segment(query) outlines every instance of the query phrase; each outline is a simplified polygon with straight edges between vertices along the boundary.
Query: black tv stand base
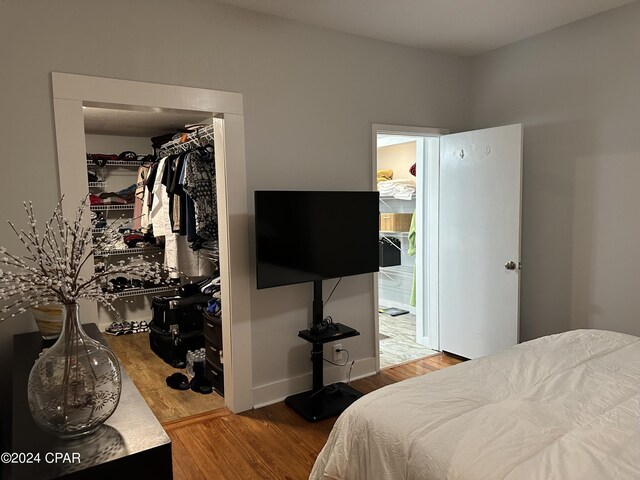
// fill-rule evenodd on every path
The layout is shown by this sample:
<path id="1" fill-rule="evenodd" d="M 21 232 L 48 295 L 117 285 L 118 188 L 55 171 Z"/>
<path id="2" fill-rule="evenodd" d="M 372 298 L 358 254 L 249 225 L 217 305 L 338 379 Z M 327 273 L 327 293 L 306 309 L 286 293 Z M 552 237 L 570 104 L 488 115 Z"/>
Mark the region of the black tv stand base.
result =
<path id="1" fill-rule="evenodd" d="M 341 413 L 359 398 L 364 395 L 343 382 L 339 382 L 333 384 L 327 385 L 318 390 L 311 390 L 290 396 L 285 399 L 285 404 L 295 411 L 308 421 L 315 422 L 338 415 Z"/>

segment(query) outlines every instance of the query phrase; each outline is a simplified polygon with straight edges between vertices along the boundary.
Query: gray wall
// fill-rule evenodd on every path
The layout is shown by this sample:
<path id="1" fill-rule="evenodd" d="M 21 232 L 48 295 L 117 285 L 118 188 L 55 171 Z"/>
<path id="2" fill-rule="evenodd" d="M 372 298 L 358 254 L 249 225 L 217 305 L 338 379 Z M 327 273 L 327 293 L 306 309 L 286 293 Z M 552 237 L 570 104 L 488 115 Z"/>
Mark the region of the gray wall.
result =
<path id="1" fill-rule="evenodd" d="M 468 87 L 468 60 L 343 34 L 251 13 L 207 0 L 168 1 L 82 0 L 50 2 L 30 0 L 0 0 L 0 51 L 3 64 L 0 75 L 0 154 L 4 180 L 0 195 L 2 217 L 22 221 L 22 199 L 34 200 L 39 217 L 47 216 L 59 195 L 58 189 L 50 79 L 52 71 L 233 91 L 244 94 L 246 135 L 247 184 L 251 209 L 254 188 L 370 189 L 372 122 L 430 126 L 458 129 L 467 125 Z M 262 385 L 309 372 L 308 347 L 295 333 L 308 323 L 312 287 L 301 285 L 252 292 L 254 386 Z M 345 278 L 326 309 L 336 320 L 358 327 L 363 336 L 350 342 L 352 359 L 371 357 L 374 352 L 372 292 L 370 276 Z M 35 328 L 29 319 L 19 318 L 0 325 L 0 362 L 7 366 L 11 334 Z M 0 244 L 15 249 L 18 244 L 5 227 L 0 227 Z M 335 232 L 337 239 L 349 232 Z"/>
<path id="2" fill-rule="evenodd" d="M 575 328 L 602 328 L 640 335 L 640 294 L 640 257 L 638 253 L 640 234 L 640 63 L 637 55 L 640 50 L 640 4 L 636 2 L 477 57 L 472 60 L 472 123 L 475 128 L 520 122 L 524 123 L 524 171 L 522 249 L 521 330 L 523 340 Z"/>

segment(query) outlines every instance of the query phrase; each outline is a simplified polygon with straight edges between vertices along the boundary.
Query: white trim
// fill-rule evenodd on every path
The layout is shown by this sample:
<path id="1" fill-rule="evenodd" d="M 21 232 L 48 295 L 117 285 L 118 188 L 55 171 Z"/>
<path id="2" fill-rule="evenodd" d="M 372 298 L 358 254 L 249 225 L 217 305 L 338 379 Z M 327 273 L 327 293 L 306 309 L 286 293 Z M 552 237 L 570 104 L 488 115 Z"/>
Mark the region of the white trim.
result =
<path id="1" fill-rule="evenodd" d="M 66 99 L 80 99 L 94 106 L 131 109 L 137 110 L 154 108 L 171 109 L 184 111 L 243 114 L 243 94 L 205 89 L 98 77 L 52 72 L 52 81 L 55 98 Z"/>
<path id="2" fill-rule="evenodd" d="M 309 373 L 295 377 L 288 378 L 271 383 L 259 386 L 253 389 L 253 396 L 255 403 L 255 408 L 258 408 L 283 401 L 287 396 L 310 389 L 312 384 L 312 374 Z M 363 359 L 355 361 L 351 375 L 351 381 L 370 376 L 376 373 L 376 364 L 380 361 L 373 357 L 368 357 Z M 350 362 L 345 366 L 333 366 L 324 369 L 325 384 L 329 384 L 337 382 L 346 382 L 349 371 Z"/>
<path id="3" fill-rule="evenodd" d="M 428 142 L 427 148 L 430 149 L 427 154 L 427 216 L 430 225 L 436 225 L 436 228 L 429 228 L 426 235 L 427 261 L 427 267 L 425 273 L 425 285 L 428 290 L 427 321 L 428 342 L 422 344 L 434 350 L 440 350 L 439 322 L 439 208 L 440 162 L 440 141 L 436 142 Z"/>
<path id="4" fill-rule="evenodd" d="M 376 136 L 379 132 L 381 134 L 392 134 L 397 135 L 416 136 L 437 137 L 449 133 L 448 129 L 437 128 L 429 127 L 407 126 L 374 123 L 372 126 L 372 130 Z"/>
<path id="5" fill-rule="evenodd" d="M 60 187 L 70 201 L 66 208 L 71 208 L 87 191 L 84 127 L 82 108 L 83 104 L 113 108 L 164 111 L 176 110 L 208 113 L 216 117 L 216 164 L 218 175 L 221 267 L 221 281 L 225 307 L 223 311 L 223 340 L 225 344 L 225 404 L 231 411 L 238 412 L 253 408 L 251 356 L 250 305 L 250 281 L 248 234 L 248 209 L 247 205 L 243 105 L 242 95 L 237 93 L 68 74 L 53 72 L 52 76 L 54 112 Z"/>
<path id="6" fill-rule="evenodd" d="M 425 238 L 427 241 L 420 247 L 416 248 L 416 253 L 414 263 L 414 272 L 416 287 L 416 304 L 415 308 L 416 316 L 416 326 L 415 339 L 416 343 L 426 346 L 430 346 L 424 343 L 425 333 L 425 324 L 429 317 L 430 312 L 426 309 L 425 298 L 425 290 L 429 286 L 427 277 L 429 256 L 427 251 L 428 241 L 424 234 L 429 229 L 425 226 L 431 221 L 428 215 L 428 206 L 426 209 L 424 204 L 429 202 L 427 186 L 427 175 L 425 163 L 427 163 L 427 155 L 426 140 L 423 136 L 416 144 L 416 203 L 415 214 L 417 219 L 424 219 L 427 221 L 416 221 L 416 238 L 419 239 Z"/>

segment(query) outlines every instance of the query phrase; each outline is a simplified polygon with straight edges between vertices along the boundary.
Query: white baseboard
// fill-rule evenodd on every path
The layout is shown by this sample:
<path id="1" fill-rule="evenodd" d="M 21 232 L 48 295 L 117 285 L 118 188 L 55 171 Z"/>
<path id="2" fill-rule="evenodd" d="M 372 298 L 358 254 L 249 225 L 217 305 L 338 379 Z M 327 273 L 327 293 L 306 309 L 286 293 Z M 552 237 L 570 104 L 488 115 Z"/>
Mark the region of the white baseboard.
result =
<path id="1" fill-rule="evenodd" d="M 282 401 L 288 396 L 297 393 L 310 389 L 312 385 L 312 374 L 308 373 L 300 376 L 290 378 L 259 386 L 253 388 L 254 409 Z M 351 381 L 366 377 L 376 373 L 375 357 L 369 357 L 355 361 L 351 374 Z M 324 383 L 327 384 L 337 382 L 346 382 L 349 371 L 350 362 L 346 366 L 342 367 L 335 366 L 325 367 L 324 372 Z"/>

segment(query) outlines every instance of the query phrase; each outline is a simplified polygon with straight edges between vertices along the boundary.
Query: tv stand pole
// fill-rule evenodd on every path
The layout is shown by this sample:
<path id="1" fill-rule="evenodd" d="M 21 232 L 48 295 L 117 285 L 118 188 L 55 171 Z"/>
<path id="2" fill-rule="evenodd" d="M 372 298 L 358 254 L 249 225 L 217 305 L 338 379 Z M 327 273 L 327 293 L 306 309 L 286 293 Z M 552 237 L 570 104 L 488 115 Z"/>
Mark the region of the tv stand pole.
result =
<path id="1" fill-rule="evenodd" d="M 358 331 L 343 324 L 335 323 L 325 325 L 323 317 L 322 281 L 317 279 L 314 283 L 313 302 L 313 325 L 311 329 L 299 331 L 298 336 L 311 343 L 312 347 L 311 359 L 312 363 L 312 389 L 286 398 L 285 403 L 302 416 L 309 421 L 317 421 L 338 415 L 356 400 L 361 397 L 362 393 L 341 382 L 325 386 L 323 382 L 323 344 L 359 335 Z"/>
<path id="2" fill-rule="evenodd" d="M 315 392 L 323 388 L 323 343 L 313 341 L 312 344 L 312 354 L 311 352 L 313 386 L 312 389 Z M 322 280 L 314 280 L 313 285 L 312 321 L 313 327 L 311 331 L 315 333 L 314 329 L 323 324 L 323 310 L 322 287 Z"/>

